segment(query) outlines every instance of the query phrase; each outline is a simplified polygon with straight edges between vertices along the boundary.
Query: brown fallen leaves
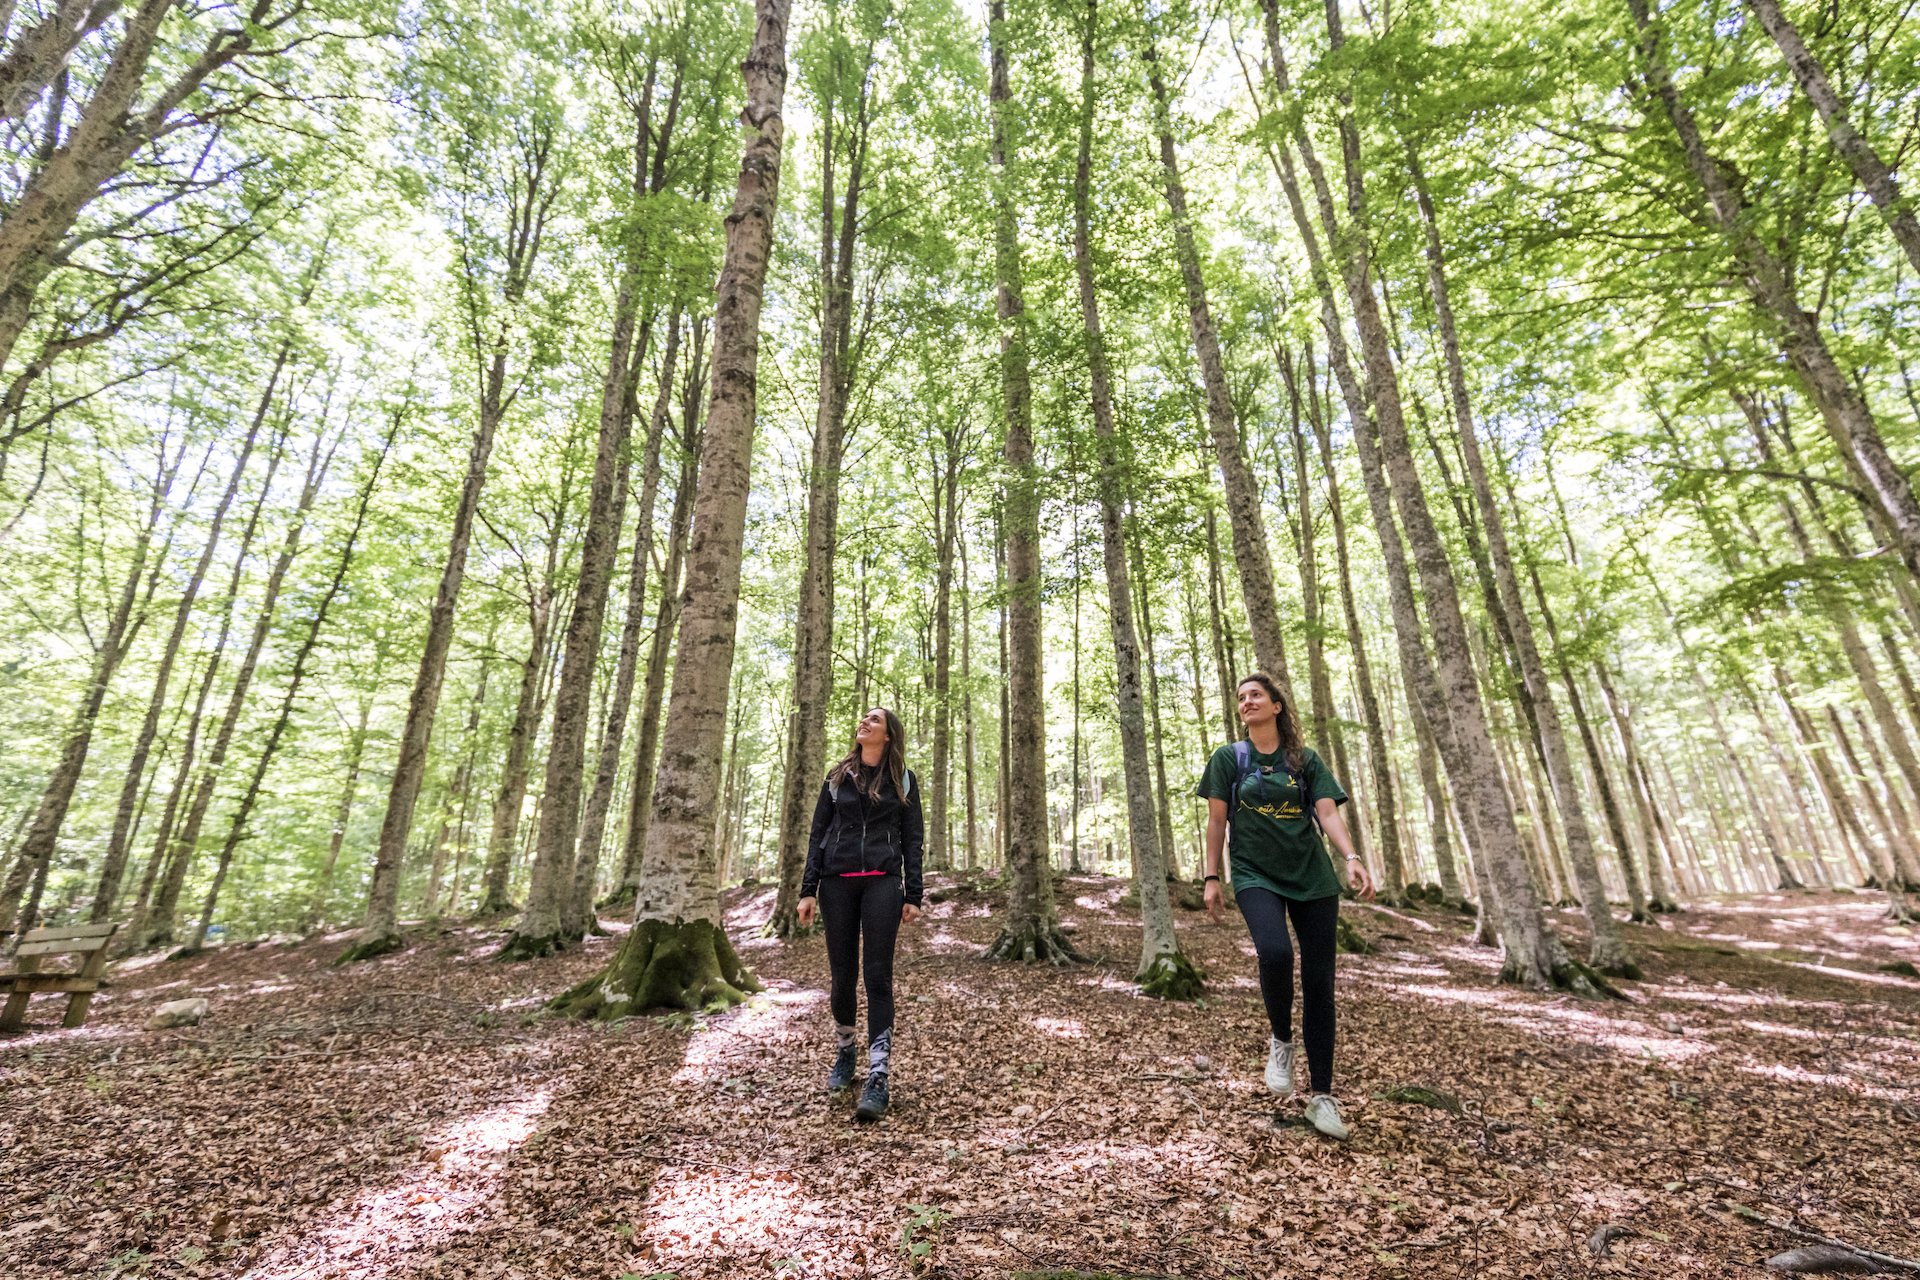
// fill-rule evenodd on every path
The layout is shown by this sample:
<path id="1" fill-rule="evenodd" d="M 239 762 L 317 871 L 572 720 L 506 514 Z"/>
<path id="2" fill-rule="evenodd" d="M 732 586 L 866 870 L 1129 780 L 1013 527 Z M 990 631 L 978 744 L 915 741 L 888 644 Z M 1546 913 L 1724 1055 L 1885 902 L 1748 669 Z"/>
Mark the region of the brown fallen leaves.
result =
<path id="1" fill-rule="evenodd" d="M 57 1002 L 34 1006 L 26 1034 L 0 1042 L 0 1267 L 11 1277 L 653 1276 L 982 1277 L 1073 1266 L 1214 1280 L 1304 1276 L 1748 1275 L 1792 1241 L 1722 1203 L 1902 1258 L 1920 1254 L 1913 1146 L 1920 1133 L 1920 984 L 1876 969 L 1916 953 L 1865 898 L 1793 893 L 1699 908 L 1633 935 L 1650 972 L 1632 1004 L 1591 1004 L 1498 986 L 1494 954 L 1465 946 L 1462 917 L 1346 908 L 1378 952 L 1341 958 L 1338 1081 L 1355 1138 L 1343 1145 L 1284 1123 L 1258 1081 L 1265 1034 L 1245 931 L 1182 916 L 1183 942 L 1212 976 L 1202 1005 L 1144 1001 L 1127 982 L 1139 929 L 1114 909 L 1123 881 L 1071 879 L 1061 897 L 1078 948 L 1107 962 L 1059 971 L 982 963 L 994 923 L 973 895 L 955 895 L 901 935 L 893 1115 L 875 1127 L 852 1124 L 852 1099 L 819 1092 L 831 1056 L 822 943 L 754 939 L 764 893 L 730 893 L 737 943 L 770 990 L 721 1017 L 638 1017 L 604 1028 L 543 1016 L 540 1002 L 603 964 L 612 939 L 526 966 L 489 963 L 496 935 L 456 929 L 377 963 L 331 969 L 339 939 L 122 966 L 86 1029 L 59 1031 Z M 141 1029 L 160 1001 L 205 995 L 209 1020 L 178 1032 Z M 1413 1083 L 1458 1099 L 1458 1112 L 1383 1096 Z M 1629 1228 L 1601 1259 L 1586 1244 L 1608 1222 Z"/>

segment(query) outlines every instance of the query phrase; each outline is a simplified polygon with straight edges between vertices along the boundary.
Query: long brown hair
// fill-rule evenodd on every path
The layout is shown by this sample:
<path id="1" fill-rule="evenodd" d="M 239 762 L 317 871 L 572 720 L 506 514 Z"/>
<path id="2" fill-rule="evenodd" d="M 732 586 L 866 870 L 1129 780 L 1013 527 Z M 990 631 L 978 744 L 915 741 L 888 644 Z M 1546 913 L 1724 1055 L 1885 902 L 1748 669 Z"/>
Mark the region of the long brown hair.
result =
<path id="1" fill-rule="evenodd" d="M 894 782 L 897 797 L 904 802 L 907 795 L 904 756 L 904 729 L 898 716 L 891 708 L 881 707 L 888 737 L 880 767 L 869 771 L 864 764 L 862 746 L 856 738 L 849 753 L 830 769 L 827 779 L 830 790 L 836 790 L 843 778 L 852 777 L 857 789 L 864 791 L 869 799 L 878 800 L 882 777 L 890 775 Z"/>
<path id="2" fill-rule="evenodd" d="M 1243 677 L 1235 686 L 1236 691 L 1247 683 L 1259 684 L 1276 707 L 1276 727 L 1278 731 L 1281 749 L 1286 751 L 1289 769 L 1300 770 L 1304 762 L 1304 737 L 1293 707 L 1272 678 L 1263 671 L 1254 671 Z"/>

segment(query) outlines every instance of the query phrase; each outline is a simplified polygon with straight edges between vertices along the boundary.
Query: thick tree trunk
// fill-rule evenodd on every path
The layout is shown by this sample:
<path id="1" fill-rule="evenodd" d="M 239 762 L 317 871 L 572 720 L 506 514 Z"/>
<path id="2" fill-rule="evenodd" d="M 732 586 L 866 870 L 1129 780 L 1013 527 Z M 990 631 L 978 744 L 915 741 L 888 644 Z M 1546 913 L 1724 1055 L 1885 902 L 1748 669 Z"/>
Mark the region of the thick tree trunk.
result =
<path id="1" fill-rule="evenodd" d="M 553 702 L 553 716 L 534 861 L 526 908 L 496 958 L 505 961 L 546 956 L 584 937 L 590 913 L 591 878 L 580 919 L 568 919 L 581 895 L 576 892 L 576 854 L 592 695 L 615 556 L 625 513 L 631 421 L 627 375 L 634 353 L 638 306 L 636 273 L 630 271 L 618 301 L 602 389 L 595 457 L 578 575 Z"/>
<path id="2" fill-rule="evenodd" d="M 1039 470 L 1034 457 L 1028 348 L 1017 215 L 1008 152 L 1012 96 L 1005 0 L 991 0 L 989 33 L 991 50 L 990 100 L 998 331 L 1005 418 L 1003 543 L 1006 567 L 1007 620 L 1006 751 L 1001 764 L 1006 790 L 1008 913 L 1001 931 L 986 953 L 990 958 L 1056 964 L 1080 958 L 1056 921 L 1047 855 L 1045 700 L 1043 656 Z"/>
<path id="3" fill-rule="evenodd" d="M 1457 588 L 1447 551 L 1432 518 L 1406 433 L 1397 380 L 1372 284 L 1358 131 L 1344 101 L 1339 123 L 1347 183 L 1349 226 L 1341 228 L 1322 180 L 1314 184 L 1362 339 L 1362 355 L 1380 434 L 1377 459 L 1363 413 L 1356 423 L 1364 469 L 1377 475 L 1369 481 L 1370 500 L 1391 475 L 1392 489 L 1421 578 L 1434 647 L 1446 695 L 1444 714 L 1428 713 L 1444 753 L 1450 737 L 1459 760 L 1448 759 L 1448 777 L 1463 781 L 1477 818 L 1478 848 L 1494 888 L 1504 952 L 1503 977 L 1532 987 L 1565 987 L 1596 994 L 1602 986 L 1573 962 L 1547 924 L 1526 866 L 1480 697 Z M 1285 75 L 1278 53 L 1276 4 L 1269 0 L 1268 23 L 1277 76 Z M 1336 5 L 1326 8 L 1330 38 L 1336 51 L 1344 44 Z M 1384 546 L 1399 537 L 1376 510 Z M 1296 132 L 1304 157 L 1311 152 L 1303 127 Z M 1438 723 L 1450 717 L 1450 732 Z M 1396 608 L 1396 631 L 1403 626 Z"/>
<path id="4" fill-rule="evenodd" d="M 834 564 L 847 409 L 855 368 L 852 338 L 853 280 L 865 162 L 867 76 L 862 76 L 843 207 L 836 211 L 834 196 L 834 132 L 830 110 L 823 129 L 819 277 L 822 292 L 815 428 L 809 472 L 804 564 L 795 620 L 792 699 L 779 813 L 778 890 L 768 932 L 789 938 L 799 930 L 797 909 L 813 806 L 823 778 L 826 752 L 826 718 L 833 686 Z"/>
<path id="5" fill-rule="evenodd" d="M 748 98 L 742 117 L 746 139 L 733 207 L 726 220 L 726 252 L 716 292 L 710 401 L 701 443 L 673 686 L 636 898 L 635 926 L 608 967 L 555 1000 L 556 1006 L 576 1015 L 610 1019 L 652 1005 L 699 1008 L 736 1003 L 759 985 L 734 955 L 720 918 L 714 839 L 729 687 L 732 675 L 743 542 L 757 399 L 756 383 L 763 290 L 771 254 L 781 166 L 788 7 L 786 0 L 758 0 L 752 49 L 742 67 Z"/>
<path id="6" fill-rule="evenodd" d="M 658 748 L 668 669 L 679 621 L 681 579 L 697 474 L 697 456 L 684 458 L 670 518 L 669 541 L 662 576 L 662 589 L 648 661 L 640 726 L 635 746 L 622 881 L 609 896 L 609 906 L 630 908 L 639 889 L 641 863 L 651 811 L 651 797 L 658 764 Z"/>
<path id="7" fill-rule="evenodd" d="M 1417 702 L 1409 699 L 1409 716 L 1415 728 L 1419 772 L 1428 810 L 1429 825 L 1444 903 L 1458 907 L 1464 900 L 1452 847 L 1449 798 L 1440 781 L 1434 739 Z"/>
<path id="8" fill-rule="evenodd" d="M 1289 702 L 1297 703 L 1290 680 L 1260 493 L 1240 434 L 1210 308 L 1172 130 L 1170 104 L 1156 54 L 1150 47 L 1145 53 L 1166 196 L 1173 225 L 1174 248 L 1188 303 L 1189 329 L 1205 387 L 1208 428 L 1224 490 L 1232 538 L 1232 551 L 1258 665 L 1276 680 Z"/>
<path id="9" fill-rule="evenodd" d="M 1143 924 L 1142 952 L 1135 976 L 1146 994 L 1167 999 L 1192 999 L 1202 992 L 1201 974 L 1179 947 L 1166 880 L 1162 840 L 1149 768 L 1139 646 L 1134 632 L 1132 590 L 1120 505 L 1126 488 L 1092 259 L 1089 209 L 1093 118 L 1096 98 L 1095 45 L 1098 0 L 1088 0 L 1081 45 L 1082 61 L 1078 153 L 1074 192 L 1074 261 L 1087 355 L 1093 414 L 1097 439 L 1102 546 L 1114 656 L 1116 721 L 1121 740 L 1131 853 Z"/>
<path id="10" fill-rule="evenodd" d="M 1568 748 L 1558 705 L 1545 670 L 1520 588 L 1501 510 L 1494 496 L 1489 469 L 1480 451 L 1450 297 L 1441 236 L 1417 152 L 1411 141 L 1404 141 L 1406 156 L 1424 231 L 1428 281 L 1438 323 L 1457 436 L 1486 541 L 1497 592 L 1506 617 L 1537 726 L 1548 778 L 1558 807 L 1573 878 L 1591 929 L 1590 964 L 1602 973 L 1636 979 L 1641 973 L 1612 915 L 1599 869 L 1577 776 Z M 1633 890 L 1635 916 L 1645 916 L 1629 858 L 1625 863 Z"/>
<path id="11" fill-rule="evenodd" d="M 1870 408 L 1830 352 L 1816 314 L 1801 308 L 1790 272 L 1758 236 L 1744 194 L 1734 187 L 1722 162 L 1710 152 L 1693 113 L 1682 102 L 1667 65 L 1660 28 L 1654 23 L 1647 0 L 1626 0 L 1640 33 L 1648 84 L 1661 103 L 1678 138 L 1687 163 L 1725 237 L 1738 275 L 1754 302 L 1774 319 L 1778 346 L 1828 426 L 1840 454 L 1858 474 L 1873 497 L 1875 513 L 1909 572 L 1920 577 L 1920 505 L 1911 483 L 1888 450 Z M 1847 158 L 1854 164 L 1861 155 L 1857 147 Z"/>

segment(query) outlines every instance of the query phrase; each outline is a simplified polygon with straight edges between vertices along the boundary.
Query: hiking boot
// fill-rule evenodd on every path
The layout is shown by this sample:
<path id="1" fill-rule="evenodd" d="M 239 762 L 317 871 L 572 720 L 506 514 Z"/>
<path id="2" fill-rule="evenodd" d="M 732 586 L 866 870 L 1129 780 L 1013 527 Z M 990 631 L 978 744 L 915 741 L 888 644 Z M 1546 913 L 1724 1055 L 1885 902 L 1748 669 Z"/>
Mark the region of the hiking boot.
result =
<path id="1" fill-rule="evenodd" d="M 1305 1113 L 1307 1121 L 1319 1132 L 1335 1139 L 1344 1140 L 1349 1137 L 1349 1129 L 1342 1119 L 1336 1100 L 1329 1094 L 1316 1094 L 1308 1102 Z"/>
<path id="2" fill-rule="evenodd" d="M 885 1115 L 890 1102 L 887 1072 L 870 1074 L 855 1113 L 856 1120 L 874 1121 Z"/>
<path id="3" fill-rule="evenodd" d="M 855 1050 L 853 1046 L 839 1048 L 835 1062 L 827 1081 L 827 1087 L 830 1092 L 836 1092 L 850 1087 L 854 1080 L 856 1065 Z"/>
<path id="4" fill-rule="evenodd" d="M 1295 1046 L 1289 1042 L 1284 1042 L 1270 1036 L 1269 1055 L 1265 1072 L 1265 1082 L 1270 1092 L 1285 1097 L 1294 1093 L 1294 1066 Z"/>

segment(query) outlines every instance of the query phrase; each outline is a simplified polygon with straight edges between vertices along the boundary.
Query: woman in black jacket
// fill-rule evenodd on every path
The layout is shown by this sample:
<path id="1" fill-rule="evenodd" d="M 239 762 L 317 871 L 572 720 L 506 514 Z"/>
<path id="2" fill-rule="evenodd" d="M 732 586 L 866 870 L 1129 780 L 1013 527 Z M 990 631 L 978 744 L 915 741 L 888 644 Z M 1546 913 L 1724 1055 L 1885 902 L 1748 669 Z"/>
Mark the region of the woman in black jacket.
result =
<path id="1" fill-rule="evenodd" d="M 856 968 L 863 972 L 868 1004 L 869 1076 L 855 1115 L 862 1120 L 876 1120 L 887 1111 L 891 1037 L 894 1019 L 892 968 L 898 927 L 919 917 L 922 901 L 923 818 L 913 775 L 904 765 L 903 725 L 891 709 L 874 708 L 858 722 L 853 749 L 830 770 L 815 807 L 798 910 L 801 925 L 811 925 L 817 903 L 824 927 L 831 974 L 831 1006 L 839 1046 L 827 1086 L 834 1091 L 851 1085 L 855 1070 Z M 860 956 L 862 932 L 866 935 L 864 965 Z"/>

